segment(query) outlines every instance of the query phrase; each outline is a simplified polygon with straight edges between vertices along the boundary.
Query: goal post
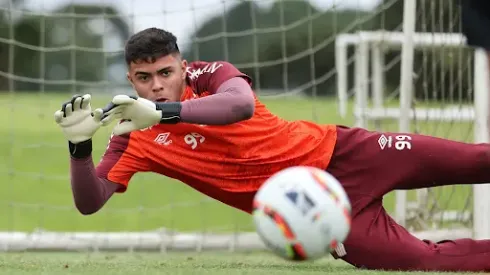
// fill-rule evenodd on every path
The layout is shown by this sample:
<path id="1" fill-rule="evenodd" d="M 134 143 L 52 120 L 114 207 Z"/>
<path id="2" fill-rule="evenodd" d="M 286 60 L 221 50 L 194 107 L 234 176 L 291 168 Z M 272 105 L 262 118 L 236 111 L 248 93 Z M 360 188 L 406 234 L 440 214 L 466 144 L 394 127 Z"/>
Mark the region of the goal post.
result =
<path id="1" fill-rule="evenodd" d="M 490 115 L 489 109 L 490 99 L 489 101 L 490 85 L 490 71 L 488 65 L 488 56 L 485 50 L 481 49 L 475 49 L 475 56 L 474 68 L 475 74 L 474 83 L 475 121 L 475 142 L 482 143 L 490 143 L 489 115 Z M 474 238 L 479 239 L 490 239 L 490 200 L 488 199 L 490 195 L 490 184 L 483 185 L 474 185 L 473 189 L 474 203 L 473 224 Z"/>
<path id="2" fill-rule="evenodd" d="M 411 108 L 413 96 L 413 79 L 412 74 L 414 70 L 414 37 L 416 24 L 415 23 L 416 15 L 417 13 L 416 6 L 417 1 L 410 1 L 404 0 L 403 17 L 403 42 L 401 52 L 401 59 L 400 63 L 401 67 L 400 78 L 400 87 L 399 100 L 400 106 L 399 127 L 398 132 L 403 133 L 411 132 L 410 125 L 411 119 L 409 115 Z M 407 196 L 406 191 L 396 191 L 395 219 L 401 226 L 406 226 L 406 211 L 405 207 L 407 203 Z"/>

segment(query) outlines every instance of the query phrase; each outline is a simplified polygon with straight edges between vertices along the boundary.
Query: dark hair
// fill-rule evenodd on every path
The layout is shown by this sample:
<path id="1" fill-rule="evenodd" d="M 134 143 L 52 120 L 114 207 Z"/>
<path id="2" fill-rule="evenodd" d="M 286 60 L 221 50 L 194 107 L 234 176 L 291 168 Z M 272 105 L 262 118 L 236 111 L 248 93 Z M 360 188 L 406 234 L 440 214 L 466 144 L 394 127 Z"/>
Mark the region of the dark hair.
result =
<path id="1" fill-rule="evenodd" d="M 125 60 L 128 66 L 132 62 L 144 61 L 149 62 L 154 62 L 157 58 L 171 54 L 180 53 L 177 43 L 177 38 L 171 33 L 162 29 L 154 28 L 148 28 L 132 35 L 126 43 L 125 50 Z"/>

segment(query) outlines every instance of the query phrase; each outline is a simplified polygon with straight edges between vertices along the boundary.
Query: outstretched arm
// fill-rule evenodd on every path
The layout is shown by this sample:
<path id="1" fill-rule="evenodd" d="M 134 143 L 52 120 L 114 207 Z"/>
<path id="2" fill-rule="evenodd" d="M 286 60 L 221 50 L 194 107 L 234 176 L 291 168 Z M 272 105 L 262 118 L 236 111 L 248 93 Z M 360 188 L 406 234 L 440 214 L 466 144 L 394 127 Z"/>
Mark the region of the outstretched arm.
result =
<path id="1" fill-rule="evenodd" d="M 54 115 L 56 123 L 59 125 L 68 142 L 69 151 L 71 160 L 70 164 L 71 174 L 71 185 L 77 209 L 84 214 L 88 214 L 93 213 L 99 210 L 114 192 L 117 188 L 117 185 L 100 179 L 95 175 L 95 170 L 91 155 L 92 149 L 92 137 L 104 122 L 102 118 L 102 110 L 91 111 L 91 96 L 87 94 L 83 96 L 75 95 L 68 101 L 63 104 L 60 109 L 56 111 Z"/>
<path id="2" fill-rule="evenodd" d="M 130 144 L 130 139 L 129 135 L 123 135 L 121 136 L 113 135 L 110 140 L 107 148 L 98 165 L 95 167 L 91 156 L 92 150 L 92 145 L 91 140 L 75 145 L 70 145 L 71 158 L 70 162 L 71 176 L 71 186 L 75 204 L 80 213 L 87 215 L 92 214 L 101 209 L 114 193 L 119 192 L 124 192 L 132 176 L 139 171 L 148 171 L 147 162 L 142 158 L 136 142 Z"/>
<path id="3" fill-rule="evenodd" d="M 77 150 L 70 158 L 70 169 L 71 187 L 75 205 L 79 212 L 85 215 L 93 214 L 102 208 L 103 206 L 109 199 L 121 186 L 104 178 L 99 178 L 91 156 L 92 146 L 91 140 L 90 140 L 77 145 Z"/>
<path id="4" fill-rule="evenodd" d="M 224 82 L 220 85 L 215 93 L 209 96 L 182 102 L 180 117 L 182 122 L 212 125 L 223 125 L 237 122 L 251 118 L 253 116 L 255 103 L 253 92 L 248 82 L 241 77 L 234 77 Z"/>

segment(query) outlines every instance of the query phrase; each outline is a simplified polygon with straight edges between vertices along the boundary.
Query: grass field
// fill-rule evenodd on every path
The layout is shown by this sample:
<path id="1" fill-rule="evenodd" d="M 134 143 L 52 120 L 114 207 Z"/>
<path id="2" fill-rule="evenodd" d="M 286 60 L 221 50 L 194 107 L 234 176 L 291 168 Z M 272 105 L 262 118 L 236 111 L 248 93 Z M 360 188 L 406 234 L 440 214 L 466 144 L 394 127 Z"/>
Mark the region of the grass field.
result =
<path id="1" fill-rule="evenodd" d="M 173 275 L 190 274 L 202 275 L 206 274 L 221 275 L 275 275 L 295 275 L 318 274 L 347 275 L 358 275 L 419 274 L 423 275 L 448 274 L 469 274 L 467 273 L 435 273 L 431 272 L 425 273 L 368 271 L 355 269 L 341 261 L 326 259 L 319 260 L 312 263 L 294 263 L 285 261 L 279 258 L 273 257 L 268 253 L 219 253 L 208 252 L 204 253 L 174 253 L 162 255 L 158 254 L 147 254 L 143 253 L 131 254 L 111 253 L 107 254 L 39 253 L 28 253 L 0 254 L 0 273 L 11 275 L 69 275 L 73 274 L 96 275 L 111 275 L 115 274 L 128 275 L 146 275 L 169 274 Z"/>
<path id="2" fill-rule="evenodd" d="M 148 230 L 163 227 L 189 231 L 248 231 L 254 229 L 250 217 L 227 206 L 205 197 L 181 183 L 154 174 L 138 174 L 133 178 L 127 193 L 115 196 L 98 214 L 83 217 L 74 209 L 69 184 L 69 158 L 66 142 L 61 132 L 53 120 L 53 112 L 71 95 L 33 94 L 0 94 L 0 122 L 1 126 L 0 155 L 1 159 L 0 176 L 0 231 L 30 231 L 40 228 L 56 231 L 135 231 Z M 141 254 L 132 255 L 120 254 L 95 255 L 35 253 L 19 254 L 0 254 L 0 273 L 5 274 L 162 274 L 297 274 L 324 273 L 351 274 L 364 272 L 355 271 L 337 261 L 333 262 L 294 265 L 278 260 L 268 254 L 209 254 L 190 255 L 174 254 L 167 255 Z M 343 119 L 338 116 L 335 101 L 324 99 L 313 100 L 298 98 L 262 100 L 273 112 L 286 119 L 297 119 L 314 120 L 318 122 L 352 125 L 353 117 Z M 472 140 L 472 127 L 468 124 L 434 123 L 418 123 L 423 133 L 459 140 Z M 465 187 L 443 188 L 438 193 L 439 203 L 450 209 L 462 209 L 467 202 L 469 189 Z M 94 138 L 94 160 L 96 163 L 105 148 L 111 128 L 103 128 Z M 396 121 L 384 123 L 384 130 L 397 131 Z M 108 98 L 96 97 L 93 105 L 97 107 L 105 105 Z M 393 209 L 393 196 L 389 195 L 384 202 L 388 209 Z M 378 274 L 372 271 L 365 274 Z"/>

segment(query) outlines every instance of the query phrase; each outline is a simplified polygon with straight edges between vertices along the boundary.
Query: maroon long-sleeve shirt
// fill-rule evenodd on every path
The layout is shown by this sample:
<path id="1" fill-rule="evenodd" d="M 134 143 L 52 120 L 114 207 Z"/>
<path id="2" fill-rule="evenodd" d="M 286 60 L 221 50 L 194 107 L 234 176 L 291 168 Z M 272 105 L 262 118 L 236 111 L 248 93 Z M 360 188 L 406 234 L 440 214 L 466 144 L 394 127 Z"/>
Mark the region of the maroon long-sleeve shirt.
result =
<path id="1" fill-rule="evenodd" d="M 205 62 L 195 62 L 190 64 L 187 81 L 191 90 L 198 96 L 207 95 L 202 97 L 182 102 L 181 121 L 188 123 L 214 125 L 222 125 L 234 123 L 251 117 L 254 112 L 254 97 L 249 78 L 234 68 L 231 64 L 224 62 L 209 63 Z M 115 192 L 123 190 L 125 186 L 109 181 L 106 177 L 108 172 L 117 162 L 117 158 L 125 151 L 129 141 L 129 136 L 118 136 L 112 138 L 106 153 L 104 162 L 95 167 L 91 156 L 82 159 L 72 158 L 70 163 L 71 175 L 71 186 L 75 204 L 80 213 L 87 215 L 97 212 Z"/>

